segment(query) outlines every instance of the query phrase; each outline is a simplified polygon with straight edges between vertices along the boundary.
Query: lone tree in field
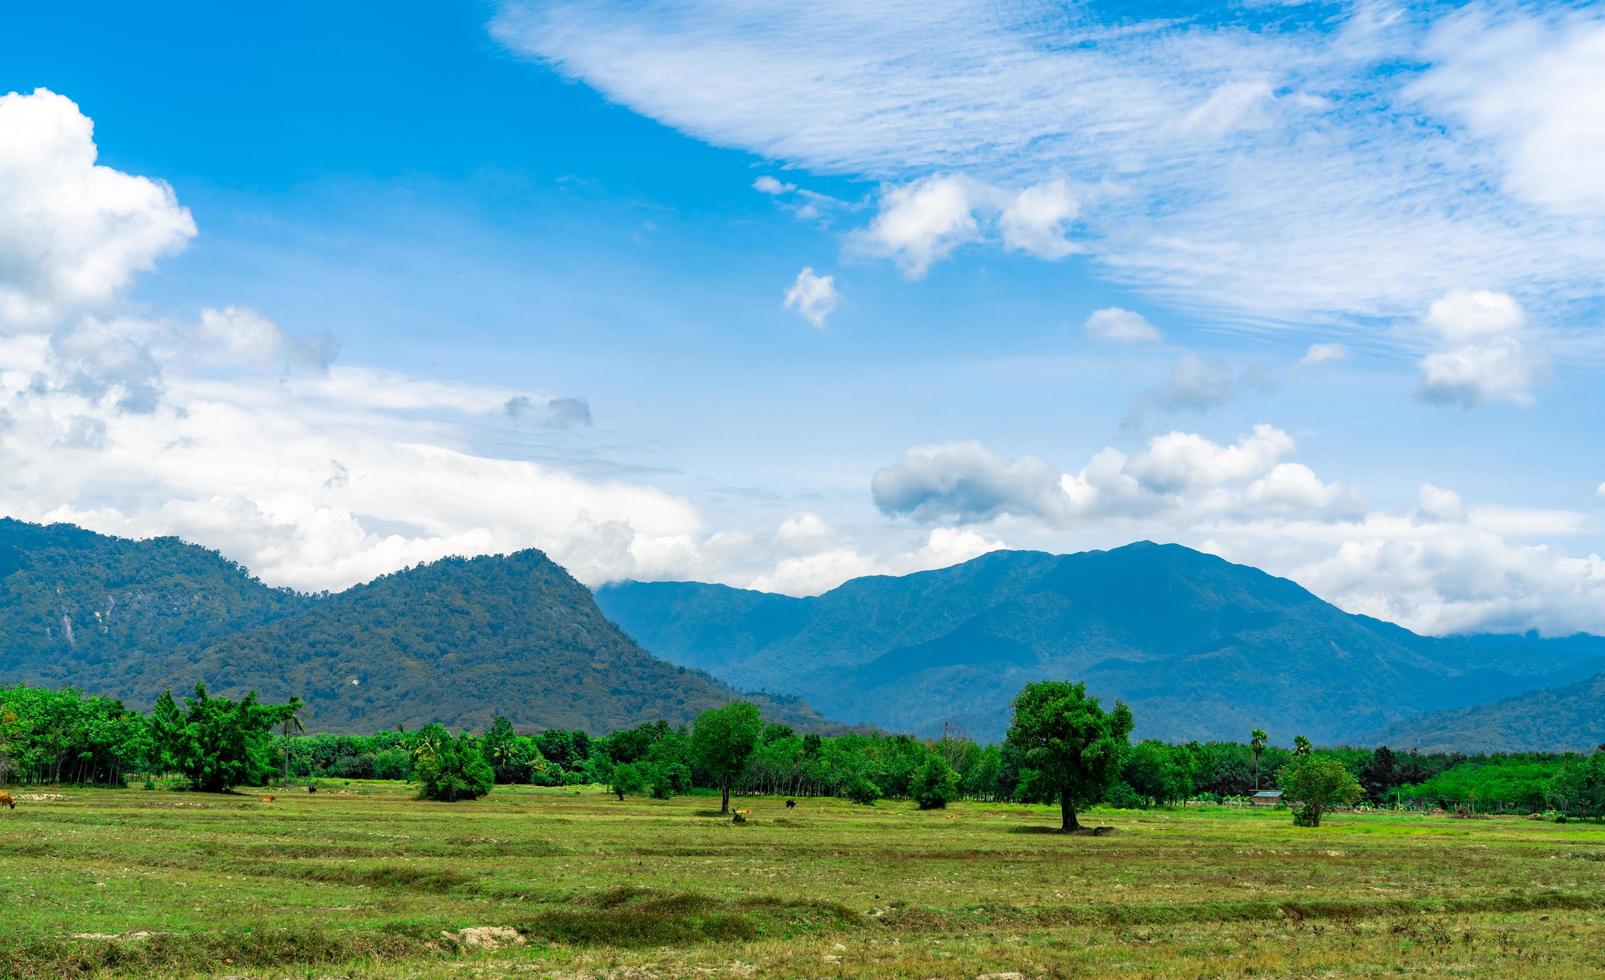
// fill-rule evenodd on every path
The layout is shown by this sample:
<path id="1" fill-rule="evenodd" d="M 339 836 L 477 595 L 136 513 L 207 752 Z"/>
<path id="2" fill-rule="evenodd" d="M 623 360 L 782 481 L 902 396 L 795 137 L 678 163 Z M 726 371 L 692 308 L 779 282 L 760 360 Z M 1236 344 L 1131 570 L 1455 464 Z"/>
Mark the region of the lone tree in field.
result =
<path id="1" fill-rule="evenodd" d="M 1304 751 L 1277 772 L 1278 786 L 1283 790 L 1283 798 L 1294 811 L 1295 826 L 1318 827 L 1324 812 L 1334 805 L 1352 803 L 1363 795 L 1362 786 L 1339 760 Z"/>
<path id="2" fill-rule="evenodd" d="M 1250 747 L 1254 762 L 1255 789 L 1257 793 L 1260 788 L 1260 767 L 1261 759 L 1268 743 L 1268 734 L 1265 730 L 1257 728 L 1251 731 Z"/>
<path id="3" fill-rule="evenodd" d="M 1133 722 L 1129 708 L 1117 701 L 1113 711 L 1103 712 L 1097 699 L 1087 697 L 1082 683 L 1046 681 L 1028 684 L 1013 701 L 1014 717 L 1006 741 L 1023 752 L 1025 765 L 1036 773 L 1037 785 L 1060 799 L 1064 834 L 1080 829 L 1075 810 L 1097 803 L 1119 777 Z"/>
<path id="4" fill-rule="evenodd" d="M 646 792 L 649 788 L 647 777 L 635 763 L 623 763 L 613 767 L 609 782 L 609 790 L 615 794 L 621 803 L 627 795 L 639 795 Z"/>
<path id="5" fill-rule="evenodd" d="M 763 728 L 758 707 L 748 702 L 732 702 L 719 708 L 702 712 L 695 721 L 691 741 L 691 751 L 694 762 L 711 776 L 721 790 L 721 814 L 728 813 L 731 786 L 742 776 L 758 744 Z"/>

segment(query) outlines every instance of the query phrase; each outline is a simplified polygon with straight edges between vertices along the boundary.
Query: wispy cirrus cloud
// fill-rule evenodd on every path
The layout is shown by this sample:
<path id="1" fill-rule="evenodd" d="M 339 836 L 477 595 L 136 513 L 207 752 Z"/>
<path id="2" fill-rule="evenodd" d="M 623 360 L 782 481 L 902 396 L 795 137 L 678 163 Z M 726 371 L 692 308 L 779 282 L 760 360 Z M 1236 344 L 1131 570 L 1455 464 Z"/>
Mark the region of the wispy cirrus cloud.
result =
<path id="1" fill-rule="evenodd" d="M 1481 4 L 1461 13 L 1357 4 L 1338 22 L 1291 10 L 1258 26 L 1241 19 L 1100 23 L 1088 12 L 1040 2 L 1000 6 L 975 0 L 864 5 L 837 0 L 791 9 L 749 2 L 638 5 L 602 0 L 510 0 L 492 23 L 496 37 L 635 110 L 713 144 L 736 147 L 815 172 L 859 176 L 890 185 L 866 233 L 913 276 L 982 237 L 960 179 L 1015 194 L 1057 179 L 1100 190 L 1092 199 L 1053 212 L 1086 228 L 1077 242 L 1106 277 L 1238 327 L 1318 323 L 1364 328 L 1382 319 L 1419 317 L 1431 299 L 1466 283 L 1494 283 L 1532 308 L 1557 309 L 1601 294 L 1605 207 L 1582 164 L 1541 164 L 1544 150 L 1586 150 L 1598 138 L 1586 84 L 1597 70 L 1590 47 L 1605 31 L 1599 12 Z M 940 191 L 946 196 L 921 213 L 935 223 L 908 225 L 909 206 Z M 1564 180 L 1564 193 L 1534 193 L 1551 180 Z M 1510 116 L 1515 105 L 1532 109 L 1533 123 Z M 1585 161 L 1598 154 L 1561 153 L 1557 159 Z M 894 241 L 875 228 L 910 233 Z"/>

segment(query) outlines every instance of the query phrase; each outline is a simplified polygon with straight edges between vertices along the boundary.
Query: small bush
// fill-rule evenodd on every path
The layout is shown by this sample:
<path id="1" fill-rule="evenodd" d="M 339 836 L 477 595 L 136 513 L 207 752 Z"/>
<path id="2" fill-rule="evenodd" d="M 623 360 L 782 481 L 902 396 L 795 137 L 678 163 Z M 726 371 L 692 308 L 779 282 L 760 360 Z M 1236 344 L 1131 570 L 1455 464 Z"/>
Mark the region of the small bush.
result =
<path id="1" fill-rule="evenodd" d="M 1128 783 L 1122 781 L 1116 783 L 1107 794 L 1107 801 L 1110 806 L 1119 809 L 1138 809 L 1143 807 L 1145 802 Z"/>
<path id="2" fill-rule="evenodd" d="M 910 784 L 910 795 L 921 810 L 941 809 L 958 796 L 960 777 L 942 758 L 933 754 L 914 772 Z"/>
<path id="3" fill-rule="evenodd" d="M 843 795 L 852 803 L 869 806 L 873 806 L 880 796 L 880 790 L 876 783 L 865 775 L 859 773 L 850 777 L 843 788 Z"/>

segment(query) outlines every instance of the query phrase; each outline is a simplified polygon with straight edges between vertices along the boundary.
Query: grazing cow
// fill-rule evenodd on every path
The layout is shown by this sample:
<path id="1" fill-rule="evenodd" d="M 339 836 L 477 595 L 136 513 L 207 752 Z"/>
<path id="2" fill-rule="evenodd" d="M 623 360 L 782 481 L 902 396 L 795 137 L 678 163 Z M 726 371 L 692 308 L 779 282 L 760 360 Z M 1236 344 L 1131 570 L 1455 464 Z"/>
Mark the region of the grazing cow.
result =
<path id="1" fill-rule="evenodd" d="M 0 792 L 0 804 L 14 810 L 16 806 L 14 798 L 7 792 Z"/>
<path id="2" fill-rule="evenodd" d="M 276 797 L 273 795 L 264 795 L 260 797 L 260 802 L 267 803 L 271 803 L 275 801 Z"/>
<path id="3" fill-rule="evenodd" d="M 795 799 L 788 799 L 784 802 L 787 809 L 795 809 L 797 804 Z"/>

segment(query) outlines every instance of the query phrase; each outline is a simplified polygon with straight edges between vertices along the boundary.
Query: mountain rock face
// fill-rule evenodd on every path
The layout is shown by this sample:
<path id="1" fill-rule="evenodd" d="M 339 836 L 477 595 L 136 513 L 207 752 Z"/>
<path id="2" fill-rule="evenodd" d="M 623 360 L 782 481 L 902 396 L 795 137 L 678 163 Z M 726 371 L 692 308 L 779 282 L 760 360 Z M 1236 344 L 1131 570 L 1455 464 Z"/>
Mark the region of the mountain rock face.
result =
<path id="1" fill-rule="evenodd" d="M 183 694 L 199 680 L 215 693 L 238 695 L 252 689 L 271 702 L 302 696 L 309 729 L 359 732 L 438 721 L 452 727 L 485 728 L 498 713 L 525 727 L 580 727 L 598 733 L 660 718 L 677 723 L 741 695 L 702 672 L 666 663 L 645 652 L 603 616 L 588 591 L 538 550 L 478 559 L 449 559 L 399 572 L 332 596 L 308 596 L 267 587 L 216 553 L 169 538 L 130 542 L 61 525 L 46 527 L 0 519 L 0 682 L 70 685 L 147 707 L 163 689 Z M 793 699 L 764 699 L 765 715 L 803 727 L 819 727 L 819 715 Z"/>
<path id="2" fill-rule="evenodd" d="M 951 723 L 978 739 L 999 739 L 1007 727 L 1012 696 L 1028 681 L 1047 678 L 1077 679 L 1108 703 L 1121 698 L 1134 708 L 1138 736 L 1171 739 L 1244 739 L 1252 728 L 1264 727 L 1281 743 L 1300 733 L 1324 743 L 1356 740 L 1426 711 L 1470 704 L 1605 672 L 1605 642 L 1589 636 L 1571 644 L 1520 637 L 1432 639 L 1380 621 L 1345 613 L 1290 581 L 1185 548 L 1144 542 L 1117 549 L 1060 556 L 1034 552 L 995 552 L 955 567 L 898 577 L 856 579 L 818 597 L 798 599 L 695 583 L 624 583 L 597 590 L 601 609 L 648 649 L 673 662 L 704 669 L 737 687 L 784 691 L 806 699 L 834 718 L 934 736 Z"/>

